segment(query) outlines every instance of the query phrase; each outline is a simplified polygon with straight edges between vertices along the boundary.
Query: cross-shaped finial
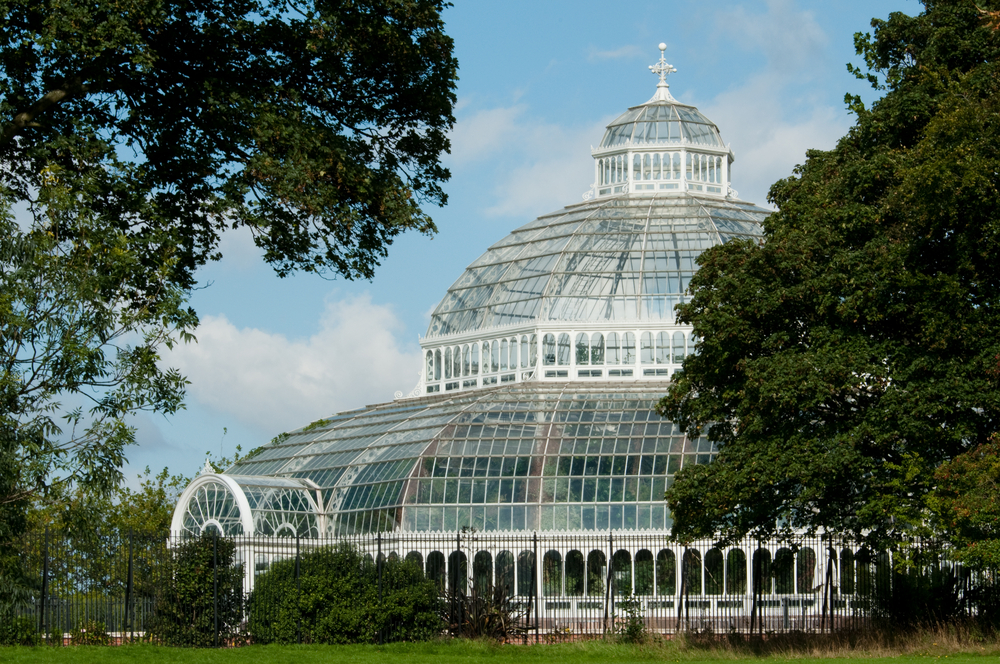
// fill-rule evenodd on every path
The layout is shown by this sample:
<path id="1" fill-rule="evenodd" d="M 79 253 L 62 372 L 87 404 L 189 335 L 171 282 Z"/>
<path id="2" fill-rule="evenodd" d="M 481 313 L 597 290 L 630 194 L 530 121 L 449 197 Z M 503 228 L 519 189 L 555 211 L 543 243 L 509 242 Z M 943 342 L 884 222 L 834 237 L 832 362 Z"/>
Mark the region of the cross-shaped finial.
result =
<path id="1" fill-rule="evenodd" d="M 660 43 L 659 46 L 661 53 L 660 59 L 657 64 L 649 67 L 652 72 L 659 75 L 659 82 L 658 87 L 670 87 L 666 82 L 666 76 L 677 71 L 674 67 L 665 61 L 664 54 L 666 47 L 666 43 Z"/>

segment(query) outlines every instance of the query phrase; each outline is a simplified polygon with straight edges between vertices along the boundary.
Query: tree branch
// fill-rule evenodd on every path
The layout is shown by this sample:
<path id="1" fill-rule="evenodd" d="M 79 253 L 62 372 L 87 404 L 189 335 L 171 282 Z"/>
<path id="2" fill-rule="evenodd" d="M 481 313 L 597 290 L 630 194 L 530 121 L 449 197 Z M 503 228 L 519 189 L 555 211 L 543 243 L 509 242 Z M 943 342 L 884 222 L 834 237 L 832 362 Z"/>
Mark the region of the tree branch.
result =
<path id="1" fill-rule="evenodd" d="M 61 87 L 48 92 L 32 105 L 30 109 L 21 112 L 14 116 L 13 120 L 6 125 L 0 135 L 0 147 L 6 147 L 25 127 L 36 126 L 34 119 L 68 98 L 87 92 L 88 86 L 84 85 L 79 75 Z"/>

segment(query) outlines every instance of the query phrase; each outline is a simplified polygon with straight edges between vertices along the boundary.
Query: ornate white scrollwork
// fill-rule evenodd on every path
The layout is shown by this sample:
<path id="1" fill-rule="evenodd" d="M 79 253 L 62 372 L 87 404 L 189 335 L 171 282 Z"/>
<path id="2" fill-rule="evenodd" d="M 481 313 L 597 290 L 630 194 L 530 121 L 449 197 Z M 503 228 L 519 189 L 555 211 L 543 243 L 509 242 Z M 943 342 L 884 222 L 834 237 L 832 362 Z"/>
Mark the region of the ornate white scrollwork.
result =
<path id="1" fill-rule="evenodd" d="M 583 193 L 582 198 L 585 201 L 591 200 L 595 195 L 595 188 L 593 185 L 590 189 Z"/>
<path id="2" fill-rule="evenodd" d="M 739 196 L 738 191 L 734 190 L 731 186 L 728 186 L 727 195 L 727 197 L 734 198 L 739 198 Z"/>

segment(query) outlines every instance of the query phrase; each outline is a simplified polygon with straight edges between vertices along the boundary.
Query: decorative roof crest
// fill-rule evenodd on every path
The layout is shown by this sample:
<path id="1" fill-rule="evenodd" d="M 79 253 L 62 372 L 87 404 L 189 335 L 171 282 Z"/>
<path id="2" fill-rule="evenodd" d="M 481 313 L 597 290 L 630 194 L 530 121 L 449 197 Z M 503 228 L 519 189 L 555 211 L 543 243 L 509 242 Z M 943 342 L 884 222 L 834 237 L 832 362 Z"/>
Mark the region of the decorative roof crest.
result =
<path id="1" fill-rule="evenodd" d="M 655 65 L 649 66 L 650 71 L 659 76 L 659 80 L 656 93 L 650 102 L 657 101 L 663 101 L 674 102 L 676 101 L 669 92 L 669 85 L 666 81 L 667 75 L 677 72 L 676 68 L 666 62 L 664 55 L 666 47 L 666 43 L 660 43 L 658 46 L 661 53 L 659 61 Z"/>

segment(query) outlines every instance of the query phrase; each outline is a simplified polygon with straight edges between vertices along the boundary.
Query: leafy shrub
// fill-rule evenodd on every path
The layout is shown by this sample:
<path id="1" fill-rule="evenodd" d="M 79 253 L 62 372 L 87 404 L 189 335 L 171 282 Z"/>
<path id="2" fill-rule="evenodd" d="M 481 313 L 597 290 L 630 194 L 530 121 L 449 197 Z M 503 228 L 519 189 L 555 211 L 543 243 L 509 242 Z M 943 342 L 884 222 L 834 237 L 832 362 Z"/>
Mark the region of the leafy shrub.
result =
<path id="1" fill-rule="evenodd" d="M 21 616 L 11 617 L 0 614 L 0 646 L 34 646 L 41 645 L 41 638 L 38 632 L 36 619 L 30 616 Z"/>
<path id="2" fill-rule="evenodd" d="M 505 586 L 488 584 L 480 589 L 480 584 L 474 583 L 470 594 L 459 590 L 448 590 L 442 608 L 446 612 L 441 615 L 448 626 L 449 633 L 453 636 L 474 639 L 488 639 L 504 642 L 522 635 L 527 631 L 527 610 L 519 603 L 512 600 L 509 589 Z"/>
<path id="3" fill-rule="evenodd" d="M 187 540 L 174 549 L 168 562 L 169 572 L 165 586 L 157 597 L 156 614 L 151 631 L 154 637 L 167 644 L 206 647 L 232 643 L 238 637 L 242 615 L 242 565 L 233 565 L 235 547 L 232 541 L 209 534 Z M 218 617 L 218 632 L 216 628 L 216 609 Z"/>
<path id="4" fill-rule="evenodd" d="M 268 571 L 257 578 L 248 605 L 248 633 L 255 643 L 312 643 L 335 644 L 376 642 L 381 634 L 386 641 L 413 641 L 430 639 L 441 632 L 443 625 L 439 616 L 440 602 L 435 584 L 425 578 L 419 567 L 411 562 L 394 559 L 386 560 L 382 570 L 382 601 L 379 602 L 377 569 L 374 563 L 351 545 L 343 543 L 335 547 L 318 549 L 301 555 L 296 579 L 296 561 L 292 559 L 276 562 Z"/>
<path id="5" fill-rule="evenodd" d="M 70 631 L 70 643 L 73 645 L 110 645 L 111 639 L 107 632 L 105 624 L 99 621 L 86 621 Z"/>

